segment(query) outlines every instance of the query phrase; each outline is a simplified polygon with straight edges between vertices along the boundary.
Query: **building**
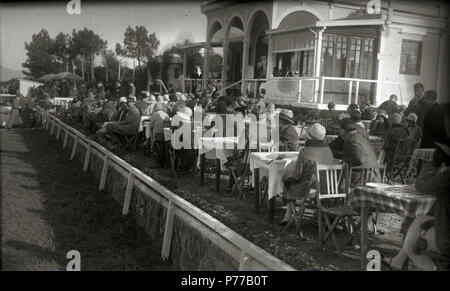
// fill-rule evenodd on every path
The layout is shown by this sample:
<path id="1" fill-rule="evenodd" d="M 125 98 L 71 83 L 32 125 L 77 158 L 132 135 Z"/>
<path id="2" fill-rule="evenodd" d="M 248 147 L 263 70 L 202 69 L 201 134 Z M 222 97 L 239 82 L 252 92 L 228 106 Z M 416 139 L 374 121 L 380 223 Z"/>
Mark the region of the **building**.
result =
<path id="1" fill-rule="evenodd" d="M 223 55 L 221 86 L 223 90 L 229 87 L 239 87 L 244 92 L 265 89 L 266 99 L 277 104 L 287 104 L 301 107 L 325 109 L 328 102 L 333 99 L 339 108 L 346 108 L 347 104 L 365 102 L 377 106 L 392 94 L 397 94 L 400 104 L 407 104 L 413 96 L 413 83 L 422 82 L 426 89 L 437 90 L 440 102 L 444 102 L 449 92 L 445 79 L 448 74 L 449 60 L 448 31 L 448 5 L 444 2 L 433 1 L 369 0 L 318 1 L 308 0 L 236 1 L 203 1 L 201 10 L 207 17 L 207 29 L 206 42 L 202 44 L 206 51 L 202 84 L 208 84 L 208 53 L 214 47 L 221 47 Z"/>

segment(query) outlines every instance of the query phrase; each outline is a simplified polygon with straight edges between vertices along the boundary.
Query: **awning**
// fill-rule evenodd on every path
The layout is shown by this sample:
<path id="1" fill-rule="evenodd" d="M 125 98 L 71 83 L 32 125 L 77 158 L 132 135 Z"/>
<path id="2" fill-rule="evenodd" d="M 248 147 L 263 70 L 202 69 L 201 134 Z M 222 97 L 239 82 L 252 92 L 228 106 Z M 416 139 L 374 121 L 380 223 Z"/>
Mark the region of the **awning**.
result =
<path id="1" fill-rule="evenodd" d="M 361 11 L 358 11 L 348 17 L 334 20 L 317 21 L 315 24 L 316 27 L 340 27 L 361 26 L 377 26 L 384 25 L 386 21 L 386 14 L 368 14 Z"/>
<path id="2" fill-rule="evenodd" d="M 206 42 L 202 42 L 198 43 L 193 43 L 185 45 L 180 46 L 180 49 L 188 49 L 201 48 L 205 48 L 206 46 Z M 219 42 L 211 42 L 210 45 L 212 48 L 217 47 L 223 47 L 223 43 Z"/>

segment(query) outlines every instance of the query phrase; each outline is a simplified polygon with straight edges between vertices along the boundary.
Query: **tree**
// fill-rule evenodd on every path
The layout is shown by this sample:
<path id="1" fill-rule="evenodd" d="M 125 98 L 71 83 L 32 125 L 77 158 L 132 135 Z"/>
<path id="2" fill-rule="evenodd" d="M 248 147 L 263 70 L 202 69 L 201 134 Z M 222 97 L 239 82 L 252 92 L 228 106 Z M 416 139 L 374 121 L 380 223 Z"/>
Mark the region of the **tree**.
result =
<path id="1" fill-rule="evenodd" d="M 53 42 L 47 30 L 43 29 L 38 33 L 32 35 L 32 39 L 29 43 L 25 43 L 25 46 L 27 58 L 25 62 L 21 65 L 27 70 L 23 70 L 23 73 L 29 76 L 33 77 L 38 78 L 46 74 L 58 72 L 58 65 L 57 58 L 53 54 L 54 47 Z"/>
<path id="2" fill-rule="evenodd" d="M 116 53 L 119 55 L 130 58 L 138 60 L 138 68 L 140 72 L 141 67 L 141 63 L 146 63 L 147 77 L 147 88 L 149 88 L 151 80 L 151 75 L 150 70 L 148 64 L 153 58 L 160 45 L 160 42 L 154 33 L 150 34 L 144 26 L 140 25 L 135 27 L 134 30 L 130 25 L 126 30 L 124 34 L 123 46 L 118 43 L 116 45 Z"/>
<path id="3" fill-rule="evenodd" d="M 72 34 L 73 52 L 77 55 L 81 57 L 82 65 L 82 71 L 84 76 L 84 67 L 88 58 L 89 58 L 90 68 L 90 80 L 93 85 L 95 83 L 94 66 L 94 56 L 97 55 L 105 49 L 108 43 L 102 39 L 96 34 L 91 30 L 84 28 L 83 30 L 77 31 L 73 30 Z"/>
<path id="4" fill-rule="evenodd" d="M 107 84 L 110 79 L 116 79 L 118 76 L 118 72 L 119 60 L 118 60 L 116 55 L 113 51 L 109 50 L 105 50 L 102 54 L 102 63 L 105 68 L 105 81 Z"/>
<path id="5" fill-rule="evenodd" d="M 71 39 L 70 35 L 61 32 L 57 35 L 53 41 L 53 45 L 52 54 L 56 57 L 57 61 L 61 64 L 61 71 L 68 71 L 68 66 L 70 61 L 74 59 L 73 51 L 71 45 Z"/>

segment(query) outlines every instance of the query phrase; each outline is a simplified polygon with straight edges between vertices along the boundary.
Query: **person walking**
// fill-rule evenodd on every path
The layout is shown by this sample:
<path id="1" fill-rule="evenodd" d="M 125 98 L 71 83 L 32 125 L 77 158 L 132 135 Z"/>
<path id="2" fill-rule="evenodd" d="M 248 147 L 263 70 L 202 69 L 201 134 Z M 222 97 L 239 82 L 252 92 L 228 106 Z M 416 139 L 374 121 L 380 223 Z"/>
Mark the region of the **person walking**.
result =
<path id="1" fill-rule="evenodd" d="M 17 94 L 13 101 L 12 108 L 7 125 L 7 128 L 10 129 L 17 123 L 19 123 L 20 119 L 20 110 L 21 108 L 20 103 L 20 99 L 18 95 Z"/>

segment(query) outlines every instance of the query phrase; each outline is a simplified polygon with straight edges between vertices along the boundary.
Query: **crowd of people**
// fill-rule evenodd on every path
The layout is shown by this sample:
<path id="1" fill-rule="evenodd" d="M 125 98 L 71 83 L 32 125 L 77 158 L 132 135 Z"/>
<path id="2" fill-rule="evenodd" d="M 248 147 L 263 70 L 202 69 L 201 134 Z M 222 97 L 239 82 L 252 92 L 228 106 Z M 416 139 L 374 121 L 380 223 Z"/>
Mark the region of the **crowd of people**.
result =
<path id="1" fill-rule="evenodd" d="M 377 108 L 364 104 L 350 104 L 345 112 L 336 111 L 334 102 L 330 102 L 327 110 L 320 112 L 319 116 L 320 120 L 311 120 L 305 125 L 306 130 L 299 135 L 297 121 L 305 119 L 287 108 L 276 108 L 274 104 L 266 104 L 263 93 L 249 100 L 237 91 L 229 90 L 225 96 L 220 96 L 217 88 L 210 86 L 201 94 L 185 94 L 175 91 L 172 86 L 167 94 L 144 91 L 137 94 L 135 87 L 130 83 L 127 89 L 118 82 L 112 87 L 105 88 L 101 83 L 95 88 L 80 87 L 71 104 L 70 115 L 94 136 L 92 137 L 100 142 L 123 143 L 122 136 L 137 136 L 142 121 L 140 117 L 145 116 L 149 124 L 150 136 L 148 140 L 141 139 L 142 144 L 150 142 L 150 147 L 164 153 L 166 145 L 164 135 L 164 128 L 178 129 L 171 125 L 170 119 L 176 116 L 183 122 L 192 122 L 193 112 L 199 108 L 205 113 L 242 115 L 279 114 L 279 151 L 300 151 L 294 172 L 284 178 L 285 191 L 282 197 L 287 201 L 301 199 L 308 195 L 314 179 L 314 166 L 316 162 L 331 164 L 334 159 L 340 159 L 351 167 L 365 165 L 374 165 L 390 161 L 394 155 L 399 140 L 411 139 L 416 141 L 417 147 L 428 148 L 437 148 L 435 173 L 440 172 L 434 179 L 441 179 L 435 186 L 440 188 L 436 191 L 444 193 L 442 187 L 448 187 L 448 152 L 441 148 L 449 146 L 448 126 L 449 119 L 447 109 L 437 103 L 437 93 L 432 90 L 425 90 L 421 83 L 414 84 L 414 96 L 407 106 L 397 104 L 397 96 L 392 95 Z M 417 236 L 419 222 L 415 221 L 411 226 L 405 241 L 406 246 L 390 265 L 394 268 L 400 268 L 406 256 L 415 259 L 410 250 L 412 243 Z M 181 170 L 189 170 L 196 167 L 196 153 L 193 148 L 177 150 Z M 450 209 L 447 197 L 439 204 L 446 209 L 439 214 L 440 228 L 449 226 L 442 226 L 442 221 L 448 221 Z M 384 138 L 382 154 L 377 153 L 370 142 L 371 135 Z M 429 182 L 424 177 L 417 180 L 417 190 L 425 192 L 432 191 L 423 185 Z M 280 225 L 285 225 L 292 216 L 289 206 Z M 242 151 L 229 158 L 232 163 L 241 162 Z M 157 160 L 162 168 L 166 162 L 164 154 L 157 154 Z M 329 134 L 339 136 L 331 142 L 326 141 Z M 352 183 L 357 183 L 357 177 L 350 177 Z M 434 241 L 435 245 L 442 246 L 442 241 Z M 427 266 L 420 266 L 426 269 L 431 263 L 426 261 Z M 304 140 L 303 146 L 299 147 L 300 140 Z M 324 123 L 323 119 L 331 122 Z M 421 264 L 420 260 L 414 263 Z"/>

